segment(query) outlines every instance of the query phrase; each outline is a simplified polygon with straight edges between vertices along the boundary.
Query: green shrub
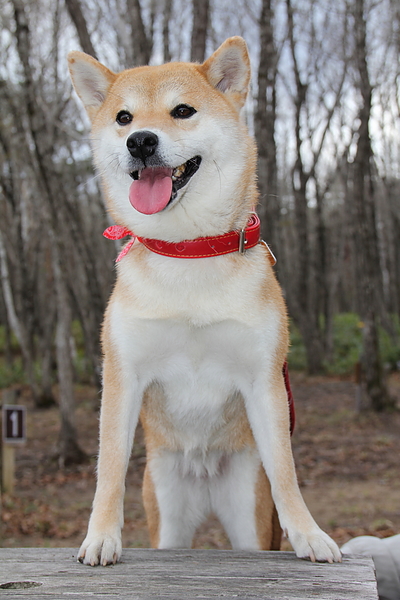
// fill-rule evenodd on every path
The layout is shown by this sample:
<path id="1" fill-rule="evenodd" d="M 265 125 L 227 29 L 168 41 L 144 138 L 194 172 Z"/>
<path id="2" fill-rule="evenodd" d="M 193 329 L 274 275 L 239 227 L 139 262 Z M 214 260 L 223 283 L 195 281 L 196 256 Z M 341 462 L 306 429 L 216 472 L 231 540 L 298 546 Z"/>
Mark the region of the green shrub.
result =
<path id="1" fill-rule="evenodd" d="M 355 364 L 360 360 L 362 349 L 362 330 L 363 324 L 357 314 L 353 313 L 342 313 L 335 316 L 333 322 L 333 351 L 332 360 L 326 364 L 326 370 L 330 373 L 340 375 L 351 373 L 354 369 Z"/>
<path id="2" fill-rule="evenodd" d="M 4 326 L 0 324 L 0 353 L 4 353 L 6 349 L 6 330 Z M 19 344 L 15 336 L 12 331 L 10 337 L 10 350 L 13 351 L 18 351 L 19 347 Z"/>
<path id="3" fill-rule="evenodd" d="M 293 370 L 297 370 L 302 371 L 307 369 L 307 359 L 305 349 L 303 342 L 302 337 L 299 330 L 296 326 L 292 320 L 290 322 L 290 347 L 289 351 L 288 358 L 289 367 Z"/>
<path id="4" fill-rule="evenodd" d="M 12 365 L 7 364 L 3 357 L 0 357 L 0 389 L 6 388 L 18 383 L 18 384 L 25 383 L 25 375 L 23 367 L 23 362 L 21 357 L 14 358 Z"/>
<path id="5" fill-rule="evenodd" d="M 380 351 L 382 360 L 385 366 L 392 370 L 399 369 L 400 363 L 400 322 L 399 317 L 396 315 L 392 317 L 393 335 L 389 335 L 386 329 L 380 328 L 380 336 L 379 340 L 380 344 Z"/>
<path id="6" fill-rule="evenodd" d="M 356 364 L 361 359 L 363 340 L 363 324 L 358 315 L 354 313 L 342 313 L 334 316 L 333 323 L 333 351 L 331 360 L 325 362 L 326 373 L 337 375 L 346 375 L 352 373 Z M 380 352 L 382 363 L 392 370 L 399 368 L 400 360 L 400 321 L 397 316 L 392 318 L 393 332 L 392 336 L 383 328 L 379 327 L 379 336 Z M 305 370 L 307 366 L 307 358 L 301 334 L 295 324 L 290 322 L 290 333 L 291 345 L 288 359 L 290 367 L 295 370 Z"/>
<path id="7" fill-rule="evenodd" d="M 74 340 L 75 347 L 74 348 L 75 352 L 73 358 L 75 373 L 77 381 L 82 384 L 90 384 L 93 380 L 93 371 L 91 362 L 86 355 L 86 350 L 84 342 L 84 333 L 81 324 L 78 320 L 74 320 L 72 324 L 72 333 Z"/>

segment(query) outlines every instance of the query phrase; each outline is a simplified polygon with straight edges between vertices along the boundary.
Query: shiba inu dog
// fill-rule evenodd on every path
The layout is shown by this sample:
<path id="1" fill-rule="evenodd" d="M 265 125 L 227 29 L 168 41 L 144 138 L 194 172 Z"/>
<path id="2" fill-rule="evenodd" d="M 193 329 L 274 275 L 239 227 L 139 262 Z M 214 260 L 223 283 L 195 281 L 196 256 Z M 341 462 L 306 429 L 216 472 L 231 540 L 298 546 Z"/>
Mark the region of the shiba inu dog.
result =
<path id="1" fill-rule="evenodd" d="M 298 556 L 320 561 L 340 561 L 339 547 L 316 524 L 305 505 L 297 483 L 290 442 L 288 401 L 282 371 L 288 347 L 286 306 L 271 266 L 270 250 L 259 240 L 258 220 L 252 213 L 257 202 L 255 145 L 239 115 L 247 94 L 250 75 L 249 57 L 244 39 L 236 37 L 228 39 L 204 64 L 180 63 L 135 68 L 115 74 L 83 52 L 71 52 L 68 59 L 73 83 L 91 119 L 94 158 L 111 214 L 118 226 L 108 232 L 109 237 L 132 236 L 118 264 L 117 281 L 106 312 L 102 334 L 104 358 L 97 487 L 87 534 L 79 552 L 79 560 L 90 565 L 115 563 L 120 558 L 125 476 L 139 415 L 145 431 L 147 454 L 143 493 L 152 546 L 160 548 L 190 547 L 194 531 L 211 510 L 219 517 L 235 549 L 278 549 L 282 527 Z"/>

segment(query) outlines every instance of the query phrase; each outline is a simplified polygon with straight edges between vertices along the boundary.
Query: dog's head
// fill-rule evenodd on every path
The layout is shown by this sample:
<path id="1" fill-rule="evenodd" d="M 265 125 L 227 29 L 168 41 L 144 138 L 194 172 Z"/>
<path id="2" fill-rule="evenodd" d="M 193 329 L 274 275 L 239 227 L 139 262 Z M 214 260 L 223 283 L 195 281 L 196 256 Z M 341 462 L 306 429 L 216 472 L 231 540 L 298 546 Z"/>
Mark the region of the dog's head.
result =
<path id="1" fill-rule="evenodd" d="M 140 236 L 161 238 L 173 241 L 220 233 L 245 224 L 251 206 L 255 201 L 255 149 L 239 114 L 245 102 L 250 78 L 250 67 L 246 44 L 242 38 L 236 37 L 227 40 L 204 64 L 178 63 L 134 68 L 115 74 L 90 56 L 80 52 L 71 52 L 68 56 L 72 80 L 92 122 L 92 143 L 95 161 L 111 211 L 117 223 L 126 226 Z"/>

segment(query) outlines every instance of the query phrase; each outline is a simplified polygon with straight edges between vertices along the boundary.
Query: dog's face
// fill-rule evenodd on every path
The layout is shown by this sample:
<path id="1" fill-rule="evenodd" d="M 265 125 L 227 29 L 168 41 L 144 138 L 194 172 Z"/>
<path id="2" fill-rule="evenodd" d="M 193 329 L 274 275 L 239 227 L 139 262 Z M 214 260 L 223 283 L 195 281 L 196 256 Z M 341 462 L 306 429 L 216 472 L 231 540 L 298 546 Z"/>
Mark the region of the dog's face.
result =
<path id="1" fill-rule="evenodd" d="M 255 152 L 253 143 L 240 119 L 239 112 L 245 102 L 250 74 L 246 45 L 241 38 L 230 38 L 202 65 L 179 63 L 131 69 L 116 75 L 92 58 L 80 52 L 72 52 L 69 57 L 71 73 L 75 88 L 82 100 L 92 121 L 92 141 L 95 164 L 100 174 L 112 214 L 118 223 L 145 237 L 160 237 L 172 241 L 204 235 L 213 235 L 240 225 L 254 199 Z"/>

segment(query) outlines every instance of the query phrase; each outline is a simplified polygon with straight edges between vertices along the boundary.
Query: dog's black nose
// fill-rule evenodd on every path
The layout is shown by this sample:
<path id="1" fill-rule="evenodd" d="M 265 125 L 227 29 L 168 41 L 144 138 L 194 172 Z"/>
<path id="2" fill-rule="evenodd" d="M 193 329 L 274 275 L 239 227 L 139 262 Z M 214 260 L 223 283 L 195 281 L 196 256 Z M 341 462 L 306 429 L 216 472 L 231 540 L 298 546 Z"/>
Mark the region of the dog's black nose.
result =
<path id="1" fill-rule="evenodd" d="M 152 132 L 143 130 L 136 132 L 129 136 L 126 143 L 129 151 L 131 155 L 135 158 L 140 158 L 144 162 L 147 157 L 152 156 L 155 152 L 157 148 L 158 144 L 158 136 Z"/>

